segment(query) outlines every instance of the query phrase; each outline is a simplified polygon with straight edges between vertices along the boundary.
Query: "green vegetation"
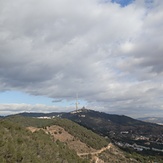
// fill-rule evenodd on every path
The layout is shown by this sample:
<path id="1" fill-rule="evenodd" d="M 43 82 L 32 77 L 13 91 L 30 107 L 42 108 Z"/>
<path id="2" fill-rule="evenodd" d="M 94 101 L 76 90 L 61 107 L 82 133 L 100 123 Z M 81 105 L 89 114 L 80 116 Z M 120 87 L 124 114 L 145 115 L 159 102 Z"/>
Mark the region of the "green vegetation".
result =
<path id="1" fill-rule="evenodd" d="M 10 121 L 18 124 L 24 127 L 28 127 L 31 126 L 41 128 L 48 126 L 53 125 L 53 120 L 51 119 L 41 119 L 35 118 L 25 117 L 19 115 L 13 116 L 12 116 L 5 118 Z"/>
<path id="2" fill-rule="evenodd" d="M 83 159 L 78 157 L 76 152 L 69 149 L 66 143 L 63 143 L 58 140 L 53 139 L 51 134 L 47 134 L 42 130 L 33 133 L 25 128 L 30 126 L 40 128 L 44 128 L 48 127 L 52 125 L 57 125 L 63 128 L 77 139 L 83 142 L 89 146 L 99 150 L 103 147 L 107 146 L 109 142 L 104 138 L 81 126 L 67 119 L 58 118 L 52 119 L 41 119 L 33 118 L 18 116 L 13 116 L 0 120 L 0 163 L 28 163 L 26 162 L 40 163 L 88 163 L 92 156 L 84 157 L 88 159 Z M 153 162 L 151 161 L 162 163 L 162 157 L 147 156 L 132 152 L 123 152 L 116 147 L 109 150 L 107 150 L 99 154 L 98 157 L 106 162 L 129 162 L 133 163 L 138 162 Z"/>
<path id="3" fill-rule="evenodd" d="M 0 162 L 3 163 L 25 163 L 29 162 L 34 163 L 62 163 L 60 162 L 67 163 L 87 163 L 88 161 L 89 160 L 84 160 L 78 157 L 75 151 L 70 150 L 67 146 L 59 141 L 53 142 L 49 135 L 45 134 L 42 130 L 33 133 L 27 130 L 23 127 L 19 125 L 8 120 L 0 120 Z"/>
<path id="4" fill-rule="evenodd" d="M 95 149 L 100 149 L 105 146 L 107 146 L 109 142 L 103 137 L 96 134 L 90 130 L 87 129 L 67 119 L 58 118 L 52 119 L 41 119 L 33 118 L 18 116 L 12 116 L 14 117 L 9 117 L 8 120 L 15 122 L 22 125 L 23 126 L 27 127 L 31 126 L 36 127 L 41 127 L 43 128 L 47 126 L 56 125 L 63 127 L 65 130 L 78 139 L 89 146 Z"/>

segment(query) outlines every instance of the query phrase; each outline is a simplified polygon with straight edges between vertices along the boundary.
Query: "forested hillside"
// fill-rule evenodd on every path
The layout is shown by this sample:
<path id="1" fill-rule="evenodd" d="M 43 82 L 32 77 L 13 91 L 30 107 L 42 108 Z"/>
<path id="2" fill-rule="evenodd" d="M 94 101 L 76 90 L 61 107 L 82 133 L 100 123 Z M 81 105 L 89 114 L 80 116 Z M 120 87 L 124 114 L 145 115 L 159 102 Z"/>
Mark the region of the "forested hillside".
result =
<path id="1" fill-rule="evenodd" d="M 103 147 L 108 145 L 109 141 L 110 140 L 107 140 L 103 137 L 96 134 L 90 130 L 87 129 L 67 119 L 58 118 L 52 119 L 41 119 L 33 118 L 18 116 L 12 116 L 14 117 L 9 117 L 8 120 L 12 122 L 16 123 L 25 127 L 34 126 L 32 127 L 44 128 L 48 126 L 54 125 L 58 125 L 64 128 L 64 129 L 75 137 L 82 141 L 84 143 L 85 143 L 91 147 L 97 149 L 99 149 Z"/>
<path id="2" fill-rule="evenodd" d="M 48 119 L 43 119 L 33 118 L 18 116 L 9 116 L 11 117 L 4 118 L 0 120 L 0 163 L 29 163 L 27 162 L 41 163 L 95 163 L 93 162 L 100 163 L 110 162 L 114 163 L 118 162 L 125 163 L 127 162 L 132 163 L 147 162 L 158 161 L 161 163 L 161 159 L 153 157 L 148 157 L 133 153 L 129 154 L 121 150 L 111 143 L 110 144 L 110 140 L 98 135 L 91 131 L 67 119 L 60 118 Z"/>
<path id="3" fill-rule="evenodd" d="M 75 151 L 70 150 L 66 145 L 59 141 L 52 141 L 51 136 L 42 131 L 41 130 L 33 133 L 31 132 L 19 125 L 7 120 L 1 120 L 0 123 L 0 162 L 3 163 L 14 163 L 18 162 L 27 163 L 31 162 L 38 163 L 62 163 L 60 162 L 69 163 L 87 163 L 88 161 L 89 160 L 85 160 L 78 157 Z"/>

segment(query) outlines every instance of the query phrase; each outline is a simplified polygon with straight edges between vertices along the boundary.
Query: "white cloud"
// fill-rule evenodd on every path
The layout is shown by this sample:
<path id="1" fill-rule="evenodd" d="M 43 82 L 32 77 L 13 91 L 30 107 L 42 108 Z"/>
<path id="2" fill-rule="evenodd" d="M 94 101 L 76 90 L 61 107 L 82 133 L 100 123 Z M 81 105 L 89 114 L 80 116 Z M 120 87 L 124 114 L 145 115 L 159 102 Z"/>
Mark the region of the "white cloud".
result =
<path id="1" fill-rule="evenodd" d="M 76 1 L 74 0 L 69 1 L 65 0 L 46 0 L 32 1 L 18 0 L 11 2 L 10 0 L 0 1 L 0 90 L 17 90 L 29 93 L 35 95 L 42 95 L 58 99 L 65 99 L 69 100 L 73 99 L 76 92 L 79 92 L 81 98 L 91 103 L 97 103 L 107 111 L 112 107 L 112 110 L 122 112 L 125 108 L 132 108 L 138 105 L 148 112 L 149 106 L 148 104 L 149 100 L 152 107 L 158 112 L 162 105 L 161 100 L 163 89 L 161 84 L 163 69 L 162 44 L 163 39 L 162 35 L 163 27 L 162 19 L 163 15 L 163 2 L 158 0 L 150 4 L 144 1 L 137 0 L 128 6 L 122 8 L 118 5 L 114 3 L 102 3 L 96 0 L 87 1 L 83 0 Z M 130 114 L 130 109 L 128 109 L 128 114 Z M 152 87 L 152 94 L 150 91 Z M 142 103 L 139 99 L 142 99 Z"/>
<path id="2" fill-rule="evenodd" d="M 14 114 L 22 112 L 39 112 L 43 113 L 56 112 L 60 112 L 64 111 L 62 112 L 71 111 L 72 109 L 72 107 L 67 106 L 63 107 L 59 106 L 61 107 L 55 106 L 49 106 L 41 104 L 36 104 L 34 105 L 22 103 L 20 104 L 12 103 L 14 104 L 0 104 L 0 109 L 1 115 L 2 115 L 6 116 L 4 115 Z"/>

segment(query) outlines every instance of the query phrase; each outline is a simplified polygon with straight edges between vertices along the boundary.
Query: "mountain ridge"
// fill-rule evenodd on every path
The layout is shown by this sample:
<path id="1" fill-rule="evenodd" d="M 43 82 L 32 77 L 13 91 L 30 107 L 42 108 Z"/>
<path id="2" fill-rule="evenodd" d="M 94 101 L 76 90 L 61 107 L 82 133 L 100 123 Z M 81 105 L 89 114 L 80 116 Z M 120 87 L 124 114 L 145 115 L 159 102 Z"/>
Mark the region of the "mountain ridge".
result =
<path id="1" fill-rule="evenodd" d="M 104 139 L 110 141 L 116 148 L 111 148 L 98 154 L 98 158 L 96 155 L 96 151 L 91 153 L 91 156 L 96 160 L 108 160 L 105 162 L 115 162 L 111 161 L 111 157 L 114 160 L 120 160 L 125 162 L 127 156 L 130 159 L 126 162 L 142 162 L 145 160 L 149 160 L 149 156 L 153 161 L 156 157 L 158 161 L 163 160 L 163 152 L 162 148 L 163 142 L 163 138 L 161 134 L 163 133 L 163 126 L 158 125 L 137 120 L 127 116 L 123 115 L 109 114 L 88 109 L 83 108 L 67 113 L 59 113 L 51 114 L 47 113 L 51 116 L 48 118 L 46 113 L 42 114 L 39 113 L 41 117 L 33 117 L 33 115 L 38 115 L 35 113 L 23 113 L 8 116 L 2 119 L 2 121 L 8 120 L 14 123 L 22 125 L 22 127 L 26 127 L 31 126 L 41 128 L 44 130 L 48 128 L 53 125 L 58 125 L 63 128 L 75 137 L 79 137 L 79 140 L 86 143 L 88 146 L 92 147 L 98 151 L 105 148 L 105 142 L 99 137 L 93 138 L 93 132 L 106 138 Z M 88 129 L 93 131 L 90 137 L 87 132 L 82 132 L 85 130 L 84 127 Z M 52 137 L 56 133 L 55 129 L 53 130 L 49 130 L 45 131 L 49 134 L 52 133 Z M 88 152 L 83 153 L 85 154 L 77 153 L 83 157 L 88 157 Z M 123 150 L 129 152 L 125 154 L 120 152 L 119 148 Z M 76 125 L 77 122 L 81 127 L 79 129 Z M 61 136 L 59 132 L 61 132 L 57 131 L 57 135 Z M 135 161 L 131 161 L 133 157 Z M 74 137 L 71 141 L 75 140 Z M 64 131 L 62 129 L 61 133 Z M 41 116 L 44 115 L 44 117 Z"/>
<path id="2" fill-rule="evenodd" d="M 163 146 L 163 126 L 157 124 L 146 122 L 145 122 L 123 115 L 108 114 L 106 113 L 90 110 L 84 109 L 83 109 L 69 113 L 64 114 L 63 113 L 62 118 L 66 118 L 71 120 L 105 137 L 109 137 L 114 144 L 125 150 L 134 151 L 135 151 L 142 154 L 149 155 L 163 155 L 162 144 Z"/>

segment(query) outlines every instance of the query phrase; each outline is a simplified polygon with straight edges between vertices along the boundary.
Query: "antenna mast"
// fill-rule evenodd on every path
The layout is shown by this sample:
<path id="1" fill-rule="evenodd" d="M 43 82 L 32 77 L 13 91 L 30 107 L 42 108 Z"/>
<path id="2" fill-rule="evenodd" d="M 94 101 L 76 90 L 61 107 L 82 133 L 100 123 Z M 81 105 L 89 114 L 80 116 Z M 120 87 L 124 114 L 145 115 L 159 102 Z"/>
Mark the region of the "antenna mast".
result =
<path id="1" fill-rule="evenodd" d="M 78 106 L 78 92 L 76 95 L 76 112 L 77 114 Z"/>

